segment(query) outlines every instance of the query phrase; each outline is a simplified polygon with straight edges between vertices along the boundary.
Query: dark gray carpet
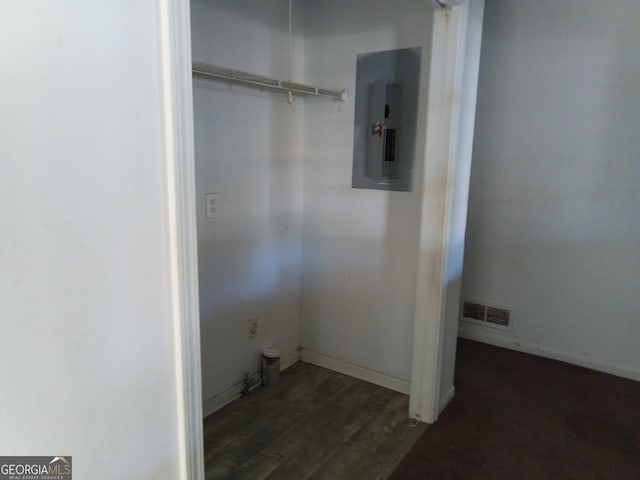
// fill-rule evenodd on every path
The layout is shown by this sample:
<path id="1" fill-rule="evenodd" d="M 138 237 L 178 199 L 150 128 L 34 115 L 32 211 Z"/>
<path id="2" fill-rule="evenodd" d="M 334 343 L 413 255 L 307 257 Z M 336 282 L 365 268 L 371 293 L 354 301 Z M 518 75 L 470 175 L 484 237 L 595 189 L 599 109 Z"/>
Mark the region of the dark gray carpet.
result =
<path id="1" fill-rule="evenodd" d="M 391 476 L 392 480 L 445 479 L 478 480 L 484 479 L 581 480 L 609 479 L 613 480 L 640 479 L 640 383 L 555 361 L 465 340 L 459 340 L 456 379 L 456 396 L 437 422 L 428 428 Z"/>

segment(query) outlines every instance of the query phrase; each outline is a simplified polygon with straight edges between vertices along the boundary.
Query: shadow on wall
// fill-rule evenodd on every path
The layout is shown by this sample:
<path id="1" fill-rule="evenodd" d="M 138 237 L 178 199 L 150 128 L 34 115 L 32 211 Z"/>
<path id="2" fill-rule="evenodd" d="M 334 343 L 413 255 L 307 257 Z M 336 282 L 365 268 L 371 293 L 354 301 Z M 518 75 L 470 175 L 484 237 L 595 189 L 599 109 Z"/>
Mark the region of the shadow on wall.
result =
<path id="1" fill-rule="evenodd" d="M 294 116 L 284 96 L 205 80 L 195 80 L 196 116 L 197 192 L 199 207 L 206 192 L 215 191 L 219 194 L 219 217 L 206 221 L 204 209 L 199 209 L 199 240 L 198 249 L 203 379 L 203 397 L 207 399 L 225 390 L 239 381 L 245 372 L 259 371 L 261 351 L 267 347 L 277 347 L 286 355 L 299 347 L 301 236 L 301 161 L 298 156 L 301 132 L 292 127 Z M 250 339 L 248 333 L 248 319 L 258 319 L 258 336 Z"/>

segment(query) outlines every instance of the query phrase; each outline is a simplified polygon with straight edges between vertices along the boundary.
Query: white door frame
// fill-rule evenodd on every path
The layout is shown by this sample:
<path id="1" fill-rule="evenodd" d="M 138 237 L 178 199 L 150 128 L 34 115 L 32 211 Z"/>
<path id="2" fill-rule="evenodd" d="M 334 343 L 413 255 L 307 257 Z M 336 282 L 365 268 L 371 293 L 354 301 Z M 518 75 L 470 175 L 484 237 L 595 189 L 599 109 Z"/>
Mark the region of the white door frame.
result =
<path id="1" fill-rule="evenodd" d="M 180 469 L 179 478 L 185 480 L 204 480 L 201 377 L 200 330 L 197 268 L 197 240 L 195 198 L 195 175 L 191 46 L 189 0 L 158 0 L 159 54 L 161 72 L 164 153 L 170 254 L 171 296 L 174 342 L 174 366 L 176 374 L 176 407 Z"/>
<path id="2" fill-rule="evenodd" d="M 443 348 L 445 324 L 449 312 L 445 310 L 448 283 L 446 265 L 453 215 L 452 205 L 455 168 L 458 154 L 470 156 L 471 151 L 457 153 L 456 148 L 460 133 L 460 118 L 469 11 L 469 2 L 452 8 L 435 10 L 434 15 L 428 97 L 426 136 L 423 173 L 418 272 L 416 286 L 416 299 L 409 414 L 411 418 L 430 423 L 436 422 L 440 412 L 453 396 L 453 386 L 447 386 L 445 393 L 440 392 L 444 353 Z M 468 0 L 478 2 L 484 0 Z"/>

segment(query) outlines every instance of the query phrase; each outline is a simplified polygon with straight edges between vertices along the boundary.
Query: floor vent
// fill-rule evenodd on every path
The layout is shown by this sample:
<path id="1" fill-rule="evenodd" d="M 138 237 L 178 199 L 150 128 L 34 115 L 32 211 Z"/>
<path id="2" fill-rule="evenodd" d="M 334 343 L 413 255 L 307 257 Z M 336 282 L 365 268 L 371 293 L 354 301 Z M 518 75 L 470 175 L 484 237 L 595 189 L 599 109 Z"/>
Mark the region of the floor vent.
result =
<path id="1" fill-rule="evenodd" d="M 487 305 L 486 312 L 486 322 L 492 323 L 498 325 L 508 327 L 510 324 L 510 311 L 506 309 L 488 306 Z"/>
<path id="2" fill-rule="evenodd" d="M 461 315 L 461 320 L 485 326 L 511 330 L 511 311 L 509 308 L 486 304 L 471 300 L 465 300 L 462 302 Z"/>
<path id="3" fill-rule="evenodd" d="M 486 311 L 486 306 L 478 303 L 464 301 L 463 306 L 463 318 L 473 319 L 479 321 L 485 321 Z"/>

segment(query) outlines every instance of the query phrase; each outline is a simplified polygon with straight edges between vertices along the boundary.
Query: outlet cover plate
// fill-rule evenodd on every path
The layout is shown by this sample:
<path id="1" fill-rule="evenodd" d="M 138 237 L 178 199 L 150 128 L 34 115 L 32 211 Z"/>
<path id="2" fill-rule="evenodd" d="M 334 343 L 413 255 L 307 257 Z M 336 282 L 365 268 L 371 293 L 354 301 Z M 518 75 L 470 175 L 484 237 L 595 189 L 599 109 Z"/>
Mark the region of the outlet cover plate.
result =
<path id="1" fill-rule="evenodd" d="M 248 338 L 251 339 L 256 337 L 258 333 L 258 322 L 257 318 L 250 318 L 248 322 Z"/>
<path id="2" fill-rule="evenodd" d="M 205 199 L 206 219 L 213 219 L 218 217 L 218 192 L 208 193 L 205 195 Z"/>

